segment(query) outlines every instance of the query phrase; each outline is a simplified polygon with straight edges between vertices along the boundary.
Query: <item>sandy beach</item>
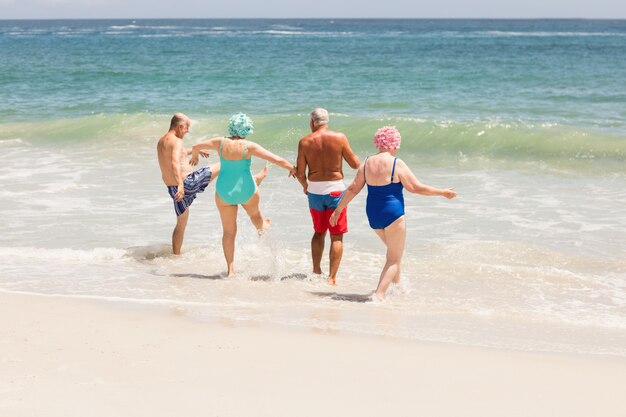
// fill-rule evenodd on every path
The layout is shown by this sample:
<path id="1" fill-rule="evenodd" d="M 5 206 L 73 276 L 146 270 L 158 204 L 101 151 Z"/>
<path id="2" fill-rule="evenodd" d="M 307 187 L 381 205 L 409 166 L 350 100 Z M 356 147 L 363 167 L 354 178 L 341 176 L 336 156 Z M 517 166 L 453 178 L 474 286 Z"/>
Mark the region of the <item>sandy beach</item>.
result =
<path id="1" fill-rule="evenodd" d="M 626 417 L 626 31 L 621 14 L 595 5 L 585 14 L 571 5 L 500 4 L 516 19 L 471 18 L 479 5 L 468 3 L 471 15 L 441 3 L 451 19 L 412 19 L 406 5 L 362 4 L 350 16 L 376 5 L 401 19 L 341 19 L 261 18 L 250 9 L 229 7 L 235 18 L 219 19 L 213 3 L 201 13 L 179 4 L 152 6 L 86 1 L 0 1 L 0 47 L 7 51 L 0 63 L 0 381 L 0 417 L 179 417 L 209 416 L 370 417 Z M 371 229 L 366 213 L 367 189 L 352 201 L 336 288 L 328 285 L 326 277 L 311 273 L 313 222 L 302 185 L 274 166 L 260 188 L 262 214 L 271 220 L 272 229 L 261 237 L 240 208 L 235 254 L 236 278 L 227 279 L 215 182 L 194 200 L 180 256 L 172 256 L 171 238 L 177 217 L 157 160 L 157 141 L 166 133 L 174 112 L 184 112 L 192 122 L 183 147 L 228 134 L 229 117 L 243 111 L 255 122 L 249 139 L 294 164 L 301 138 L 311 133 L 310 112 L 318 106 L 330 110 L 329 128 L 344 133 L 361 162 L 377 153 L 373 135 L 383 126 L 396 126 L 403 139 L 397 154 L 422 183 L 459 192 L 454 200 L 404 193 L 407 236 L 400 284 L 389 290 L 385 303 L 369 303 L 385 261 L 385 246 Z M 349 186 L 358 171 L 344 165 L 344 183 Z M 547 6 L 554 7 L 555 19 L 535 19 Z M 328 238 L 322 261 L 322 273 L 329 274 Z M 197 167 L 217 162 L 221 156 L 215 151 Z M 252 173 L 263 169 L 265 161 L 254 156 Z M 195 19 L 172 18 L 182 13 Z"/>
<path id="2" fill-rule="evenodd" d="M 408 341 L 392 338 L 368 337 L 313 329 L 307 330 L 261 326 L 252 322 L 199 322 L 188 318 L 183 310 L 146 307 L 121 303 L 4 293 L 0 293 L 0 415 L 5 416 L 237 416 L 410 416 L 623 416 L 626 406 L 626 359 L 612 357 L 520 352 Z"/>

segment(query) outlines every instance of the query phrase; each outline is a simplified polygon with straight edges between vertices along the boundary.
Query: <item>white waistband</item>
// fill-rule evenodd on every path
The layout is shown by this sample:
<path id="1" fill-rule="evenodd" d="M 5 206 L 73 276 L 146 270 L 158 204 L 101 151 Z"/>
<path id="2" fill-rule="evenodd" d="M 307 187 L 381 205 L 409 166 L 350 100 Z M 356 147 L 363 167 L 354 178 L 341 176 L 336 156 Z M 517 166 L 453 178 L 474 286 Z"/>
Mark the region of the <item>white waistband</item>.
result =
<path id="1" fill-rule="evenodd" d="M 345 190 L 345 185 L 343 180 L 335 180 L 331 181 L 309 181 L 308 184 L 307 190 L 309 193 L 321 195 L 329 194 L 334 191 L 341 191 Z"/>

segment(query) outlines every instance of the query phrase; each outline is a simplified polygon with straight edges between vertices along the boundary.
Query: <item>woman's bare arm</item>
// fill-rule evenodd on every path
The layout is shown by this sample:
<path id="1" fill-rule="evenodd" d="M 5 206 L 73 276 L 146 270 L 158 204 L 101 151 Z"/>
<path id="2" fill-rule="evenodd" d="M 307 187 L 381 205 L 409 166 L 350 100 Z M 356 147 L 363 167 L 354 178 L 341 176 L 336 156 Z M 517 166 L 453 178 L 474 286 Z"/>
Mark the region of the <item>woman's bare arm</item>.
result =
<path id="1" fill-rule="evenodd" d="M 215 138 L 209 139 L 198 143 L 194 145 L 191 150 L 192 156 L 190 161 L 190 165 L 196 165 L 198 162 L 198 158 L 200 154 L 204 155 L 202 151 L 215 150 L 219 149 L 220 142 L 224 139 L 221 137 L 217 137 Z"/>
<path id="2" fill-rule="evenodd" d="M 256 143 L 248 141 L 248 150 L 252 156 L 255 156 L 275 164 L 289 171 L 291 175 L 295 175 L 295 167 L 289 162 L 283 158 L 272 153 L 264 148 L 260 145 Z"/>
<path id="3" fill-rule="evenodd" d="M 364 165 L 361 165 L 358 170 L 355 178 L 346 191 L 337 207 L 331 216 L 329 222 L 332 226 L 336 225 L 339 217 L 342 212 L 356 195 L 362 190 L 365 184 Z"/>
<path id="4" fill-rule="evenodd" d="M 423 184 L 417 179 L 408 166 L 402 160 L 398 159 L 397 161 L 398 175 L 399 176 L 403 186 L 408 192 L 429 196 L 442 196 L 451 199 L 457 196 L 457 193 L 451 188 L 440 189 Z"/>

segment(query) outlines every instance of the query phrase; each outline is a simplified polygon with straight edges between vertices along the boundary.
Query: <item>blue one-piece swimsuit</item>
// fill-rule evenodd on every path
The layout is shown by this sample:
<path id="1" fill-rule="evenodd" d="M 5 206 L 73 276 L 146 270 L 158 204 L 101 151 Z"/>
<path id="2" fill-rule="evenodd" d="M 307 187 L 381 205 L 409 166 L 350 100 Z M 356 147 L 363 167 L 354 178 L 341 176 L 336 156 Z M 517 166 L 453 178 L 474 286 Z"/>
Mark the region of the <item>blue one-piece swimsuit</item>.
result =
<path id="1" fill-rule="evenodd" d="M 387 227 L 400 217 L 405 214 L 404 207 L 403 186 L 401 182 L 395 183 L 393 181 L 396 163 L 397 158 L 394 158 L 390 184 L 379 186 L 375 186 L 368 184 L 368 193 L 366 203 L 366 212 L 371 229 L 383 229 Z M 366 167 L 364 167 L 364 176 L 365 172 Z M 364 164 L 368 163 L 366 159 Z"/>

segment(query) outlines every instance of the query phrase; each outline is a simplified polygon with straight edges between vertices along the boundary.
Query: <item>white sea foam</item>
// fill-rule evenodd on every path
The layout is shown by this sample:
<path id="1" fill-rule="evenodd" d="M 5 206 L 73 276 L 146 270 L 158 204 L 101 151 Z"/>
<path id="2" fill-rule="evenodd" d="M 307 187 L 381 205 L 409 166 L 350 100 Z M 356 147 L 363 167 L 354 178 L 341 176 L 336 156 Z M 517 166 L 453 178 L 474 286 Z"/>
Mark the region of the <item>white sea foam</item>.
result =
<path id="1" fill-rule="evenodd" d="M 20 138 L 15 138 L 13 139 L 6 139 L 0 140 L 0 146 L 9 146 L 17 144 L 24 144 L 23 140 Z"/>
<path id="2" fill-rule="evenodd" d="M 115 302 L 133 303 L 153 305 L 176 306 L 204 306 L 206 303 L 194 302 L 188 302 L 172 299 L 137 298 L 131 297 L 105 296 L 78 294 L 50 294 L 28 291 L 20 291 L 8 290 L 0 288 L 0 292 L 13 294 L 31 295 L 54 298 L 65 298 L 72 299 L 93 300 Z"/>
<path id="3" fill-rule="evenodd" d="M 266 34 L 270 35 L 293 36 L 307 36 L 328 37 L 349 36 L 353 36 L 356 34 L 352 32 L 339 32 L 317 31 L 303 31 L 281 30 L 263 30 L 259 31 L 241 32 L 247 34 Z"/>
<path id="4" fill-rule="evenodd" d="M 486 31 L 482 32 L 471 32 L 480 36 L 487 35 L 485 36 L 502 37 L 595 37 L 600 36 L 605 37 L 607 36 L 622 37 L 626 36 L 626 33 L 620 32 L 561 32 L 539 31 L 532 32 L 504 31 Z"/>
<path id="5" fill-rule="evenodd" d="M 148 25 L 150 26 L 142 26 L 142 28 L 148 29 L 165 30 L 184 29 L 189 29 L 184 26 L 165 25 L 161 26 L 152 26 Z"/>
<path id="6" fill-rule="evenodd" d="M 138 35 L 139 38 L 166 38 L 185 37 L 190 37 L 195 35 L 192 33 L 170 33 L 168 34 L 146 34 Z"/>
<path id="7" fill-rule="evenodd" d="M 116 147 L 107 142 L 40 150 L 38 162 L 27 171 L 20 168 L 29 151 L 7 147 L 0 157 L 1 174 L 31 173 L 12 177 L 3 190 L 0 214 L 6 219 L 0 237 L 0 289 L 76 296 L 181 306 L 199 317 L 225 317 L 236 320 L 256 319 L 277 323 L 422 339 L 537 349 L 619 353 L 623 337 L 626 296 L 626 265 L 617 243 L 626 231 L 622 205 L 626 178 L 622 175 L 599 181 L 592 177 L 563 177 L 534 171 L 526 175 L 507 166 L 500 170 L 487 163 L 479 169 L 468 167 L 425 166 L 404 150 L 404 159 L 418 170 L 420 180 L 437 186 L 452 185 L 463 195 L 456 200 L 406 195 L 407 247 L 403 263 L 402 288 L 391 289 L 384 304 L 362 303 L 376 286 L 385 259 L 383 245 L 366 224 L 364 194 L 351 202 L 351 230 L 344 240 L 344 253 L 337 287 L 328 287 L 325 278 L 310 279 L 310 223 L 301 221 L 309 209 L 298 184 L 271 173 L 261 187 L 263 212 L 274 220 L 270 234 L 260 240 L 241 211 L 236 253 L 237 279 L 225 279 L 219 219 L 213 203 L 213 190 L 200 194 L 193 205 L 182 256 L 171 256 L 170 238 L 175 222 L 170 200 L 159 181 L 158 165 L 152 164 L 154 147 L 142 139 Z M 586 344 L 571 344 L 570 333 L 593 335 Z M 580 199 L 580 194 L 599 196 L 591 201 Z M 322 267 L 327 274 L 327 254 Z"/>
<path id="8" fill-rule="evenodd" d="M 114 248 L 97 248 L 89 250 L 72 249 L 68 248 L 52 249 L 33 247 L 0 247 L 0 258 L 6 262 L 25 261 L 23 260 L 42 262 L 49 262 L 62 264 L 66 262 L 74 261 L 83 262 L 95 262 L 122 261 L 127 254 L 127 250 Z"/>
<path id="9" fill-rule="evenodd" d="M 275 24 L 270 26 L 276 30 L 293 30 L 297 31 L 302 29 L 299 27 L 281 24 Z"/>
<path id="10" fill-rule="evenodd" d="M 308 31 L 285 29 L 280 28 L 259 30 L 246 30 L 222 27 L 215 27 L 209 28 L 201 27 L 197 28 L 167 27 L 141 27 L 141 29 L 146 29 L 166 31 L 165 33 L 142 33 L 132 30 L 128 30 L 122 27 L 110 27 L 111 30 L 104 31 L 103 34 L 108 35 L 117 35 L 126 34 L 144 38 L 192 37 L 201 36 L 238 36 L 261 35 L 267 35 L 277 37 L 299 37 L 303 36 L 318 37 L 334 37 L 357 36 L 358 34 L 354 32 L 344 31 L 340 32 L 322 31 Z M 181 30 L 175 31 L 178 29 L 185 29 Z"/>
<path id="11" fill-rule="evenodd" d="M 131 29 L 137 29 L 142 27 L 140 26 L 130 24 L 132 25 L 110 26 L 109 29 L 120 30 Z"/>

